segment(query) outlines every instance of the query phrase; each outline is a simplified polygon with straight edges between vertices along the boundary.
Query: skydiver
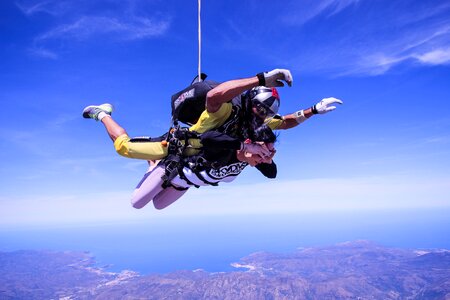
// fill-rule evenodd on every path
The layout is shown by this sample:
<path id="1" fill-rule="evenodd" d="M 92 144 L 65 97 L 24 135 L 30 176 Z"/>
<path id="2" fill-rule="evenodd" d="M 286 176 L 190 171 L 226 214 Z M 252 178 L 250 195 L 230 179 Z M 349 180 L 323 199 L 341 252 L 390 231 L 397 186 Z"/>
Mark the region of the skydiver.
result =
<path id="1" fill-rule="evenodd" d="M 342 104 L 341 100 L 334 98 L 325 98 L 315 105 L 307 109 L 283 116 L 276 115 L 279 107 L 279 97 L 275 86 L 284 86 L 283 81 L 290 85 L 292 84 L 292 77 L 288 70 L 276 69 L 270 72 L 260 73 L 254 77 L 224 82 L 207 93 L 206 98 L 206 109 L 202 114 L 197 122 L 190 129 L 200 133 L 215 129 L 232 137 L 237 137 L 241 141 L 250 138 L 254 141 L 254 130 L 266 121 L 269 127 L 275 129 L 288 129 L 296 126 L 315 114 L 323 114 L 335 109 L 334 104 Z M 117 124 L 110 116 L 112 111 L 112 106 L 108 104 L 97 106 L 89 106 L 84 109 L 83 117 L 99 120 L 104 124 L 111 138 L 118 153 L 127 157 L 151 160 L 159 159 L 167 155 L 168 150 L 161 143 L 137 141 L 129 138 L 124 129 Z M 243 143 L 241 147 L 253 147 L 249 152 L 253 151 L 254 157 L 260 157 L 259 163 L 269 159 L 269 166 L 273 165 L 270 154 L 274 151 L 265 147 Z M 193 143 L 183 155 L 187 156 L 196 154 L 188 151 L 198 151 L 200 145 Z M 153 181 L 146 175 L 138 186 L 136 194 L 140 194 L 140 187 L 148 180 Z M 136 208 L 142 207 L 138 203 Z M 151 188 L 147 192 L 151 194 Z"/>

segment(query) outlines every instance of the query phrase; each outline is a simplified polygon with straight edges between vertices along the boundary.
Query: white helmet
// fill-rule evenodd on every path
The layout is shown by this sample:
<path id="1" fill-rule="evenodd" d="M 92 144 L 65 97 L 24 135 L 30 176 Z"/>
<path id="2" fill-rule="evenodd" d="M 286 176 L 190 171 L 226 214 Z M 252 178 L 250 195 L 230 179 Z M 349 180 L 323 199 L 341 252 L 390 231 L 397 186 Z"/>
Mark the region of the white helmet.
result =
<path id="1" fill-rule="evenodd" d="M 257 86 L 259 87 L 252 88 L 249 92 L 249 99 L 251 100 L 252 104 L 256 106 L 261 108 L 261 107 L 265 109 L 267 113 L 267 116 L 273 116 L 277 114 L 279 109 L 280 102 L 280 98 L 276 88 L 273 87 L 271 88 L 263 86 Z"/>

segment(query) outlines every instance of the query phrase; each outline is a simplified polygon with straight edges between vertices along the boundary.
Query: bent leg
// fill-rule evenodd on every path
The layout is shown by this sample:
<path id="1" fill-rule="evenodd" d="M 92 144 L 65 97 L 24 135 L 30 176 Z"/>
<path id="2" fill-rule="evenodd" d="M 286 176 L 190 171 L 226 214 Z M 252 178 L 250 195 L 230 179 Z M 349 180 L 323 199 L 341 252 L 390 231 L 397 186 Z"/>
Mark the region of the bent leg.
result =
<path id="1" fill-rule="evenodd" d="M 170 205 L 176 201 L 187 192 L 187 190 L 183 190 L 179 191 L 172 187 L 167 187 L 169 188 L 164 189 L 153 198 L 153 203 L 155 208 L 160 210 L 165 208 Z"/>
<path id="2" fill-rule="evenodd" d="M 133 158 L 147 160 L 160 160 L 168 155 L 168 147 L 165 146 L 160 142 L 143 141 L 133 142 L 127 134 L 124 134 L 116 138 L 114 142 L 114 146 L 118 154 L 129 158 Z"/>
<path id="3" fill-rule="evenodd" d="M 114 143 L 114 146 L 117 152 L 121 155 L 129 158 L 133 158 L 149 160 L 156 160 L 161 159 L 167 156 L 168 151 L 167 147 L 163 146 L 160 141 L 139 141 L 133 142 L 129 137 L 125 129 L 118 124 L 112 117 L 108 115 L 102 118 L 101 121 L 105 127 L 106 130 L 111 139 Z"/>
<path id="4" fill-rule="evenodd" d="M 120 136 L 122 135 L 126 135 L 127 133 L 124 128 L 123 128 L 110 116 L 105 116 L 101 121 L 105 127 L 105 130 L 106 128 L 108 134 L 113 142 Z"/>
<path id="5" fill-rule="evenodd" d="M 156 167 L 147 172 L 142 179 L 138 184 L 135 190 L 132 195 L 131 203 L 133 207 L 139 209 L 143 207 L 155 197 L 159 193 L 165 189 L 161 186 L 163 182 L 161 178 L 164 175 L 165 171 L 164 167 L 160 166 L 156 166 Z"/>
<path id="6" fill-rule="evenodd" d="M 187 190 L 179 191 L 172 187 L 164 188 L 162 186 L 163 181 L 161 178 L 165 173 L 165 168 L 162 166 L 156 166 L 150 165 L 149 171 L 147 172 L 137 186 L 132 196 L 131 202 L 133 207 L 139 209 L 145 206 L 153 199 L 155 208 L 158 209 L 162 209 L 168 206 L 177 200 L 183 195 L 185 194 Z"/>

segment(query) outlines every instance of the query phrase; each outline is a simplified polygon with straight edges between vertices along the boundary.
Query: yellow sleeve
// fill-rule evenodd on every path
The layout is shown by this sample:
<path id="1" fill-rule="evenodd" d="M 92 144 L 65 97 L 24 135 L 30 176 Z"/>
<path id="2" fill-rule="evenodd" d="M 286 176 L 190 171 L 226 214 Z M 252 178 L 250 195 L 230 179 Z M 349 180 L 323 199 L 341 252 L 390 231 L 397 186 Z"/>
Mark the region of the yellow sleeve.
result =
<path id="1" fill-rule="evenodd" d="M 232 103 L 225 103 L 221 105 L 218 111 L 213 113 L 209 113 L 205 110 L 201 115 L 197 123 L 190 127 L 190 131 L 195 131 L 199 133 L 203 133 L 210 130 L 220 127 L 228 119 L 231 114 L 232 110 Z"/>
<path id="2" fill-rule="evenodd" d="M 267 124 L 269 128 L 270 128 L 273 130 L 279 129 L 277 128 L 283 123 L 283 119 L 281 118 L 272 118 Z"/>

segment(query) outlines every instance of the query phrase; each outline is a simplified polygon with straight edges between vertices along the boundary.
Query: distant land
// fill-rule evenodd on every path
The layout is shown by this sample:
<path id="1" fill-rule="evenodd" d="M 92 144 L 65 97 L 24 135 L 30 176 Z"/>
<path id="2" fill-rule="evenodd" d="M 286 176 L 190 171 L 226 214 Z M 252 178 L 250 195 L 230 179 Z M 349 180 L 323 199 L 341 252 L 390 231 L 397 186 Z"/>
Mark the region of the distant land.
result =
<path id="1" fill-rule="evenodd" d="M 31 251 L 0 252 L 0 299 L 199 299 L 450 299 L 450 250 L 412 250 L 388 248 L 366 241 L 356 241 L 343 243 L 328 247 L 302 248 L 290 254 L 267 253 L 263 252 L 254 253 L 233 264 L 237 271 L 212 273 L 201 270 L 184 270 L 165 274 L 151 275 L 141 275 L 133 271 L 125 270 L 119 273 L 113 273 L 96 266 L 95 258 L 86 252 L 65 252 Z"/>

